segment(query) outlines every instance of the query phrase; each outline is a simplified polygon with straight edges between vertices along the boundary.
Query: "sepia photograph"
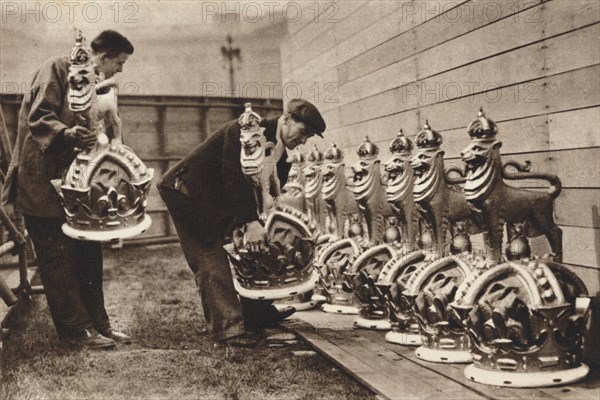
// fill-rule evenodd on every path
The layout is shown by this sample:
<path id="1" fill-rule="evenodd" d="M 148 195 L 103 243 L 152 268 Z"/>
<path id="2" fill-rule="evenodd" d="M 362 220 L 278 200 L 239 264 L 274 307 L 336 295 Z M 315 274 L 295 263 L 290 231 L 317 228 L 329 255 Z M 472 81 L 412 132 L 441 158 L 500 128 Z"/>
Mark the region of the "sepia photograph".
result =
<path id="1" fill-rule="evenodd" d="M 600 0 L 0 0 L 0 400 L 361 399 L 454 399 L 596 400 L 600 398 Z"/>

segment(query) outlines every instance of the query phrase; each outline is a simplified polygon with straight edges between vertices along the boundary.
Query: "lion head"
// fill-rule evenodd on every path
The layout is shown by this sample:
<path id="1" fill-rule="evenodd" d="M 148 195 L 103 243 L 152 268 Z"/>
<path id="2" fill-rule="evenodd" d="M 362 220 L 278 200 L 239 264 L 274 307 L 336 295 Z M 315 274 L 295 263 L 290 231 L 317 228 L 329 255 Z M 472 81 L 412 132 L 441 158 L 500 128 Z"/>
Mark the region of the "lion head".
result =
<path id="1" fill-rule="evenodd" d="M 499 150 L 501 142 L 495 140 L 483 139 L 473 139 L 463 150 L 461 153 L 462 160 L 466 163 L 467 178 L 464 189 L 467 200 L 477 200 L 475 199 L 486 197 L 498 178 L 500 177 L 501 171 L 501 160 Z"/>
<path id="2" fill-rule="evenodd" d="M 404 198 L 409 194 L 412 196 L 412 181 L 413 183 L 412 172 L 410 169 L 410 155 L 405 156 L 397 154 L 393 154 L 390 158 L 383 166 L 387 176 L 387 182 L 386 193 L 388 202 L 394 202 Z"/>
<path id="3" fill-rule="evenodd" d="M 369 198 L 373 192 L 376 182 L 376 173 L 380 163 L 377 161 L 370 161 L 361 159 L 350 168 L 352 169 L 354 186 L 353 190 L 356 200 L 360 201 Z"/>
<path id="4" fill-rule="evenodd" d="M 263 167 L 267 145 L 267 141 L 264 135 L 264 127 L 257 130 L 241 130 L 240 136 L 241 148 L 240 159 L 242 171 L 245 175 L 255 175 L 261 172 Z"/>
<path id="5" fill-rule="evenodd" d="M 301 171 L 304 173 L 305 181 L 305 194 L 308 199 L 313 199 L 320 193 L 322 184 L 322 177 L 320 171 L 320 166 L 317 164 L 309 164 Z"/>
<path id="6" fill-rule="evenodd" d="M 321 173 L 323 181 L 322 190 L 323 195 L 326 200 L 331 198 L 336 194 L 337 190 L 340 186 L 340 184 L 344 183 L 344 179 L 339 177 L 341 173 L 343 177 L 343 173 L 344 165 L 339 163 L 329 162 L 321 166 Z"/>
<path id="7" fill-rule="evenodd" d="M 416 201 L 422 201 L 430 197 L 437 191 L 440 183 L 444 181 L 443 158 L 444 151 L 435 148 L 429 148 L 425 149 L 420 149 L 410 160 L 410 165 L 414 171 L 416 177 L 413 192 Z"/>
<path id="8" fill-rule="evenodd" d="M 423 178 L 432 173 L 433 167 L 431 166 L 435 166 L 439 156 L 443 155 L 443 151 L 439 150 L 423 149 L 417 152 L 414 156 L 410 158 L 410 165 L 414 172 L 417 177 Z"/>
<path id="9" fill-rule="evenodd" d="M 321 172 L 323 179 L 324 183 L 330 182 L 334 180 L 337 174 L 340 164 L 336 163 L 327 163 L 322 166 L 321 167 Z"/>
<path id="10" fill-rule="evenodd" d="M 461 151 L 461 157 L 466 165 L 466 170 L 472 174 L 476 173 L 477 170 L 482 168 L 488 161 L 496 159 L 498 155 L 498 150 L 501 146 L 501 142 L 493 140 L 494 141 L 484 140 L 473 140 Z"/>
<path id="11" fill-rule="evenodd" d="M 384 169 L 387 175 L 388 179 L 388 185 L 393 185 L 398 183 L 398 181 L 402 179 L 402 176 L 405 170 L 408 166 L 408 160 L 403 158 L 398 155 L 393 155 L 388 161 L 384 163 Z"/>
<path id="12" fill-rule="evenodd" d="M 95 68 L 92 58 L 92 54 L 91 49 L 87 46 L 85 38 L 79 30 L 76 30 L 75 44 L 71 51 L 69 62 L 69 66 L 67 79 L 69 87 L 68 90 L 68 99 L 70 111 L 81 112 L 86 110 L 91 106 L 95 92 L 95 86 L 97 79 Z"/>

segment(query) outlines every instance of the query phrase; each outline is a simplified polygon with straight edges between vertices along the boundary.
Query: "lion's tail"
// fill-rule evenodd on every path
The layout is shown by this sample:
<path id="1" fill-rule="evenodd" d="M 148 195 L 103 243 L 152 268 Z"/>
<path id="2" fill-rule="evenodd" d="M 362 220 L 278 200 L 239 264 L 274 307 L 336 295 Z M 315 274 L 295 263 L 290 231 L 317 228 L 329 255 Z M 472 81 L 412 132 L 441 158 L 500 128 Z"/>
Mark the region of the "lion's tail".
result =
<path id="1" fill-rule="evenodd" d="M 531 172 L 531 162 L 527 160 L 524 164 L 514 161 L 508 161 L 502 164 L 502 176 L 504 179 L 511 180 L 536 179 L 548 181 L 553 188 L 550 195 L 553 200 L 556 199 L 562 190 L 562 183 L 558 176 L 545 173 Z M 509 168 L 513 168 L 518 171 L 515 173 L 510 173 L 506 170 Z"/>

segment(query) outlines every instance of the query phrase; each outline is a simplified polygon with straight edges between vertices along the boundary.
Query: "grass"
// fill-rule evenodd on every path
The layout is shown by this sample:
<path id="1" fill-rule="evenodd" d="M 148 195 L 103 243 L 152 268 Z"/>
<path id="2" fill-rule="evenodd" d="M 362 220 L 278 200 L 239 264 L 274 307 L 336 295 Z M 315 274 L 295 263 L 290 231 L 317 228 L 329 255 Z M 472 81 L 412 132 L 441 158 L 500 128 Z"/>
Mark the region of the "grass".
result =
<path id="1" fill-rule="evenodd" d="M 283 347 L 261 347 L 250 350 L 215 347 L 204 330 L 205 326 L 195 285 L 178 245 L 165 245 L 105 251 L 105 291 L 107 310 L 115 327 L 131 335 L 136 341 L 130 345 L 120 345 L 114 351 L 91 351 L 80 348 L 73 348 L 57 339 L 43 296 L 38 296 L 16 325 L 2 352 L 0 399 L 280 399 L 355 399 L 374 398 L 373 394 L 340 371 L 321 356 L 294 356 L 291 350 L 307 350 L 307 346 L 301 342 Z"/>

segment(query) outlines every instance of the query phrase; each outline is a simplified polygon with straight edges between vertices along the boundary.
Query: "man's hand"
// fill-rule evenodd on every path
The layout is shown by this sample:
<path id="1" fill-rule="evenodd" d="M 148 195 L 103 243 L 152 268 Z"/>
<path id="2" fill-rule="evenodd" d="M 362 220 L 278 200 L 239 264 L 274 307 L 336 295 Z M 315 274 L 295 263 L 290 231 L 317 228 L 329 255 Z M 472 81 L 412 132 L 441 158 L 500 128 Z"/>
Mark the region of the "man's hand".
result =
<path id="1" fill-rule="evenodd" d="M 118 87 L 118 83 L 115 78 L 116 77 L 112 77 L 108 79 L 106 79 L 96 84 L 95 87 L 96 91 L 100 93 L 101 94 L 105 94 L 109 89 L 113 88 Z"/>
<path id="2" fill-rule="evenodd" d="M 75 125 L 74 127 L 68 128 L 64 131 L 64 137 L 76 147 L 83 149 L 87 148 L 91 148 L 96 142 L 96 135 L 91 132 L 86 128 L 79 125 Z"/>
<path id="3" fill-rule="evenodd" d="M 246 224 L 245 241 L 248 246 L 250 251 L 255 252 L 262 252 L 266 251 L 267 237 L 267 232 L 263 226 L 257 221 L 253 221 Z"/>

